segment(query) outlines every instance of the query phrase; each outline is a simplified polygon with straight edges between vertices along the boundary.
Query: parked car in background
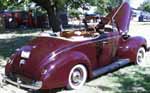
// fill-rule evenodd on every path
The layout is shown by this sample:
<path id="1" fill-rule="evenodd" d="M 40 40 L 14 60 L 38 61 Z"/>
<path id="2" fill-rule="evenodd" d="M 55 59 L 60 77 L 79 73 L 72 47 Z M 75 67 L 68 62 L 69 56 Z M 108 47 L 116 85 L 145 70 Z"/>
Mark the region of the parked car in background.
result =
<path id="1" fill-rule="evenodd" d="M 150 20 L 150 12 L 149 15 L 143 15 L 141 14 L 138 19 L 139 22 L 149 22 Z"/>
<path id="2" fill-rule="evenodd" d="M 6 25 L 6 28 L 16 28 L 20 26 L 32 26 L 32 14 L 31 16 L 28 12 L 22 11 L 2 11 L 0 14 L 4 17 Z"/>
<path id="3" fill-rule="evenodd" d="M 48 20 L 48 16 L 45 14 L 36 15 L 35 13 L 33 16 L 32 11 L 23 11 L 17 10 L 19 11 L 15 10 L 17 11 L 2 11 L 1 10 L 0 15 L 4 17 L 6 26 L 6 28 L 39 28 L 43 27 L 44 28 L 48 28 L 49 25 Z"/>
<path id="4" fill-rule="evenodd" d="M 72 31 L 65 31 L 55 34 L 45 33 L 41 33 L 41 35 L 24 46 L 16 51 L 9 59 L 5 68 L 5 75 L 3 79 L 4 83 L 9 83 L 19 87 L 24 88 L 35 90 L 44 89 L 51 89 L 55 88 L 66 87 L 70 89 L 77 89 L 83 86 L 86 80 L 93 78 L 110 71 L 123 66 L 130 63 L 137 64 L 142 64 L 145 54 L 147 50 L 147 44 L 146 40 L 142 37 L 136 36 L 137 37 L 132 37 L 127 34 L 129 30 L 130 21 L 131 17 L 131 9 L 128 3 L 123 3 L 113 10 L 105 17 L 101 17 L 101 21 L 94 27 L 90 27 L 83 29 Z"/>

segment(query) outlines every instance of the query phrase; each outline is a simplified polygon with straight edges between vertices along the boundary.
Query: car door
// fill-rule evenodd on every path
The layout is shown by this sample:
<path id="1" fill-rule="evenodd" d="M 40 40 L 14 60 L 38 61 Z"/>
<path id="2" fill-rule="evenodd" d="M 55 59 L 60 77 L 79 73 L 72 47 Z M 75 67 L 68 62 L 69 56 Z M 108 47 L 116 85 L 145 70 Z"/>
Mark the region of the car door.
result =
<path id="1" fill-rule="evenodd" d="M 119 40 L 117 36 L 115 36 L 119 33 L 115 32 L 111 31 L 113 32 L 108 32 L 104 33 L 105 36 L 101 41 L 97 42 L 97 49 L 96 47 L 97 51 L 96 49 L 97 53 L 97 60 L 99 67 L 102 67 L 112 63 L 112 61 L 116 53 L 117 45 L 118 40 Z"/>

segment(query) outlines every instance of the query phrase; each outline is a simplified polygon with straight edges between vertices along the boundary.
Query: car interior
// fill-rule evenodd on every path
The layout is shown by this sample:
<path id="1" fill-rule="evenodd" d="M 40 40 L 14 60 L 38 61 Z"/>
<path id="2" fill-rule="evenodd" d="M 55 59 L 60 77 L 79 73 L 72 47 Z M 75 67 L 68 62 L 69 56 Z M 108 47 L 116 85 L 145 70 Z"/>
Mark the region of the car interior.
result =
<path id="1" fill-rule="evenodd" d="M 58 38 L 71 41 L 84 41 L 98 38 L 102 35 L 107 33 L 115 31 L 114 30 L 114 28 L 116 28 L 112 23 L 112 22 L 108 24 L 108 23 L 110 20 L 108 18 L 102 17 L 100 22 L 95 26 L 90 26 L 87 28 L 78 30 L 70 31 L 63 31 L 56 34 L 50 33 L 43 33 L 39 35 L 42 36 L 47 36 L 45 37 L 49 36 L 47 37 L 51 36 L 49 37 L 53 36 L 57 38 Z"/>
<path id="2" fill-rule="evenodd" d="M 78 40 L 78 39 L 82 41 L 82 39 L 85 40 L 97 38 L 103 34 L 106 33 L 112 32 L 113 30 L 113 25 L 112 24 L 108 24 L 109 20 L 108 18 L 104 17 L 102 17 L 100 22 L 95 26 L 90 27 L 80 30 L 70 31 L 66 31 L 60 32 L 60 37 L 61 37 L 74 40 Z"/>

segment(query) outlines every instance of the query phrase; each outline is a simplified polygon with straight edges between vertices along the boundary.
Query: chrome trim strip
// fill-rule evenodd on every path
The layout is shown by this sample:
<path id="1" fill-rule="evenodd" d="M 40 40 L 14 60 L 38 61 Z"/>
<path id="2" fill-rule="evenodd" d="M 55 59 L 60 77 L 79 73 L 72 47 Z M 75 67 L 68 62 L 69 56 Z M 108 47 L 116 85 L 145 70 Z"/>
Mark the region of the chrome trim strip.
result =
<path id="1" fill-rule="evenodd" d="M 92 73 L 94 77 L 96 77 L 103 74 L 107 73 L 116 69 L 119 68 L 123 67 L 130 63 L 130 59 L 119 59 L 119 60 L 109 65 L 102 68 L 96 69 L 98 70 L 93 71 L 93 73 Z"/>
<path id="2" fill-rule="evenodd" d="M 122 36 L 118 35 L 117 36 L 113 36 L 108 38 L 102 39 L 98 39 L 94 40 L 94 38 L 92 42 L 92 40 L 78 44 L 64 49 L 61 51 L 59 51 L 59 49 L 54 51 L 49 54 L 50 56 L 50 60 L 51 58 L 52 53 L 55 53 L 55 57 L 60 54 L 71 49 L 84 45 L 88 44 L 102 41 L 107 40 L 113 39 L 114 38 L 118 38 Z M 58 51 L 58 52 L 57 53 L 57 51 Z"/>

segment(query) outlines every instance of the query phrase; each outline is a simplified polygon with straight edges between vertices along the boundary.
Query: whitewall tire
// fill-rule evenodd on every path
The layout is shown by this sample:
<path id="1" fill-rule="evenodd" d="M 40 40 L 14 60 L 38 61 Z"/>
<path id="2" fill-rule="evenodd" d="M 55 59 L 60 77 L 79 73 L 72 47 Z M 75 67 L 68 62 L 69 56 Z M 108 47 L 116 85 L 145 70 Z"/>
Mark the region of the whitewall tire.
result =
<path id="1" fill-rule="evenodd" d="M 77 64 L 79 65 L 75 65 L 70 71 L 68 79 L 68 84 L 67 88 L 70 89 L 78 89 L 82 87 L 85 83 L 87 79 L 87 70 L 85 66 L 81 64 Z"/>
<path id="2" fill-rule="evenodd" d="M 136 59 L 136 64 L 140 65 L 141 66 L 146 64 L 144 64 L 145 62 L 144 63 L 145 55 L 145 51 L 144 47 L 140 47 L 137 52 Z"/>

